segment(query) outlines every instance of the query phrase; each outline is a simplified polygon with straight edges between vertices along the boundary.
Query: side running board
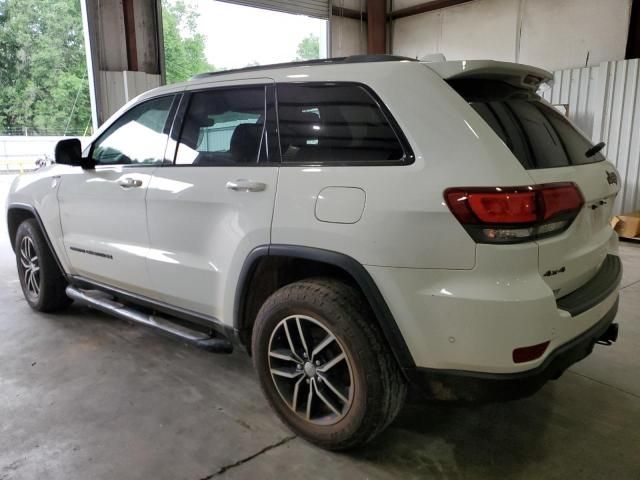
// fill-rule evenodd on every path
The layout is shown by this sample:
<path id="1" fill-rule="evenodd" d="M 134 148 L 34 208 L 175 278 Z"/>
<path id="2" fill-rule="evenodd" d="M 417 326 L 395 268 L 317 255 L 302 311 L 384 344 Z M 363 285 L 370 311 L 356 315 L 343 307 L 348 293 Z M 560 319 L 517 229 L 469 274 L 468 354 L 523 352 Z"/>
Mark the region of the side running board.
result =
<path id="1" fill-rule="evenodd" d="M 115 301 L 107 294 L 96 290 L 82 290 L 70 285 L 66 289 L 67 296 L 80 303 L 113 316 L 151 328 L 195 346 L 216 353 L 232 353 L 233 349 L 231 342 L 224 338 L 216 337 L 187 327 L 164 317 L 143 312 Z"/>

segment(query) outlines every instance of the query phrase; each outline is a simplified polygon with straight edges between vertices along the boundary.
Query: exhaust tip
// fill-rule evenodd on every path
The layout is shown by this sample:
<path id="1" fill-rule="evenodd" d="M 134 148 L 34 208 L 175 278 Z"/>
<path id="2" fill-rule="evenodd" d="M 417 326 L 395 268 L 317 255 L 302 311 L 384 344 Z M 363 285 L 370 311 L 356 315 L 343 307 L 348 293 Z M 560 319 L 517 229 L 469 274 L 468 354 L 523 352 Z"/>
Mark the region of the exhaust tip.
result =
<path id="1" fill-rule="evenodd" d="M 619 323 L 612 323 L 597 341 L 597 344 L 610 346 L 613 343 L 617 341 L 619 332 Z"/>

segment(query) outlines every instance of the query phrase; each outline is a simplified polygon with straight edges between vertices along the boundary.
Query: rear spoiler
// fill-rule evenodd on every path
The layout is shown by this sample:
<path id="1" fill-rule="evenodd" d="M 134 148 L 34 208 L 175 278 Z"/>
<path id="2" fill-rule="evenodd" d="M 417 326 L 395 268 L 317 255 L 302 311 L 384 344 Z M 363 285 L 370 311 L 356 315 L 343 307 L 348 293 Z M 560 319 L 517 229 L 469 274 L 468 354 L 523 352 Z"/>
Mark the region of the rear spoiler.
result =
<path id="1" fill-rule="evenodd" d="M 543 83 L 551 84 L 554 76 L 549 72 L 539 68 L 521 64 L 486 60 L 467 60 L 465 61 L 423 62 L 421 63 L 434 71 L 445 80 L 469 78 L 500 80 L 520 88 L 525 88 L 537 91 Z"/>

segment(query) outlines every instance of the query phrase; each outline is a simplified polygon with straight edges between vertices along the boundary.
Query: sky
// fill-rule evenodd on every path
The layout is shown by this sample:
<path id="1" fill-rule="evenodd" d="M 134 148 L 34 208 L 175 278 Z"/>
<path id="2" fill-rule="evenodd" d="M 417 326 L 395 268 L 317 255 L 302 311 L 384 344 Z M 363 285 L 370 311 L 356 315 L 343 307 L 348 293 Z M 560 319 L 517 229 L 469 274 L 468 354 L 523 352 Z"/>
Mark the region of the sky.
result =
<path id="1" fill-rule="evenodd" d="M 311 33 L 320 37 L 322 57 L 323 45 L 326 41 L 326 21 L 298 15 L 293 15 L 225 3 L 212 0 L 188 0 L 200 13 L 198 24 L 199 31 L 206 36 L 206 54 L 209 62 L 219 69 L 241 68 L 251 63 L 268 64 L 295 60 L 297 47 L 300 41 Z"/>

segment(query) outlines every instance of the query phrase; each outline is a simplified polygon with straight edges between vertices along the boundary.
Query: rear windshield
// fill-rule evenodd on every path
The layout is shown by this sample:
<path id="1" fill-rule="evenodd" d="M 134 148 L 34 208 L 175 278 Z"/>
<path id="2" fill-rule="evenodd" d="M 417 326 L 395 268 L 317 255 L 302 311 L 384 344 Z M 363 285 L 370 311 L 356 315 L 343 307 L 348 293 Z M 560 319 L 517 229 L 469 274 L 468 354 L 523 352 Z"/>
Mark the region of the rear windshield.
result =
<path id="1" fill-rule="evenodd" d="M 596 153 L 591 156 L 586 155 L 587 151 L 593 147 L 592 143 L 570 124 L 566 118 L 552 107 L 542 102 L 539 96 L 527 90 L 517 88 L 502 82 L 483 80 L 467 80 L 449 80 L 450 85 L 474 108 L 510 149 L 525 169 L 541 169 L 593 163 L 605 160 L 602 153 Z"/>

